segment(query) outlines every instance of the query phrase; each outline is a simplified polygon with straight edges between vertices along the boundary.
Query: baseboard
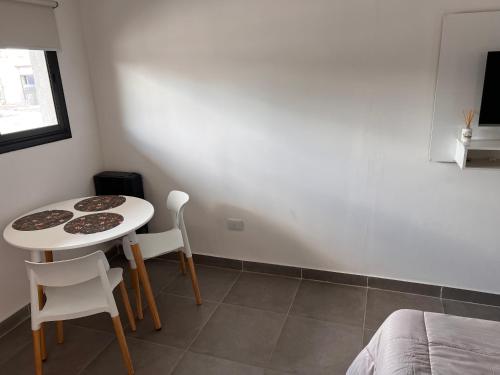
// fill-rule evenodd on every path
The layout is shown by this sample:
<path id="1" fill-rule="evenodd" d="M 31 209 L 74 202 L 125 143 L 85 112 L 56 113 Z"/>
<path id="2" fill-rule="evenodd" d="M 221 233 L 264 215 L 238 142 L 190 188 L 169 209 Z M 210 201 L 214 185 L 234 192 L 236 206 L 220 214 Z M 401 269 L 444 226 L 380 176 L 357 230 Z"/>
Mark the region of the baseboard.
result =
<path id="1" fill-rule="evenodd" d="M 30 317 L 30 312 L 29 303 L 20 309 L 9 317 L 0 323 L 0 337 L 1 337 L 23 322 Z"/>
<path id="2" fill-rule="evenodd" d="M 279 275 L 307 280 L 313 280 L 379 289 L 409 293 L 434 297 L 495 306 L 500 306 L 500 295 L 477 291 L 453 288 L 438 285 L 426 284 L 361 275 L 336 272 L 304 268 L 274 264 L 240 260 L 199 254 L 193 254 L 194 261 L 198 264 L 241 270 L 241 271 L 262 273 Z"/>

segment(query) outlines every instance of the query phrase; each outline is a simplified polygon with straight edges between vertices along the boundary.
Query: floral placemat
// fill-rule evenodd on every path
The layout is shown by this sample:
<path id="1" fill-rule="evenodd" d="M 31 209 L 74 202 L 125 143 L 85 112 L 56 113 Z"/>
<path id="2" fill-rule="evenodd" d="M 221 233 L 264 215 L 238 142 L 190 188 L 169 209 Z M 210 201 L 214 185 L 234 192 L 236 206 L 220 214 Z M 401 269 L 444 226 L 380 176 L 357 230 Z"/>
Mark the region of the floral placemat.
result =
<path id="1" fill-rule="evenodd" d="M 33 231 L 46 229 L 54 227 L 62 224 L 68 221 L 73 217 L 73 213 L 69 211 L 63 210 L 47 210 L 24 216 L 18 219 L 12 224 L 13 229 L 21 231 Z"/>
<path id="2" fill-rule="evenodd" d="M 107 210 L 117 207 L 121 205 L 126 201 L 126 197 L 122 196 L 114 195 L 104 195 L 102 196 L 97 196 L 85 199 L 76 203 L 74 206 L 75 210 L 86 212 L 95 212 Z"/>
<path id="3" fill-rule="evenodd" d="M 68 233 L 73 234 L 91 234 L 106 231 L 111 229 L 121 224 L 124 220 L 123 216 L 115 213 L 97 213 L 95 214 L 91 214 L 79 217 L 70 221 L 64 226 L 64 230 Z"/>

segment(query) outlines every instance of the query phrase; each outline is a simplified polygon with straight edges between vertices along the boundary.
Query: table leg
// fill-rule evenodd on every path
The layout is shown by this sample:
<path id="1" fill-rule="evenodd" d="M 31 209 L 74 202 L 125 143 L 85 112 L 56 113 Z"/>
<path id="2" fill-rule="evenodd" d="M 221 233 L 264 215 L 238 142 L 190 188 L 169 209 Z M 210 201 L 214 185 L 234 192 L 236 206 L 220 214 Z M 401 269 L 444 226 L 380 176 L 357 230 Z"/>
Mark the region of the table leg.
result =
<path id="1" fill-rule="evenodd" d="M 146 299 L 153 319 L 154 326 L 156 330 L 161 330 L 161 323 L 153 292 L 151 286 L 149 278 L 144 262 L 140 247 L 138 243 L 134 241 L 135 243 L 131 244 L 131 250 L 136 264 L 139 277 L 140 281 L 143 286 Z"/>

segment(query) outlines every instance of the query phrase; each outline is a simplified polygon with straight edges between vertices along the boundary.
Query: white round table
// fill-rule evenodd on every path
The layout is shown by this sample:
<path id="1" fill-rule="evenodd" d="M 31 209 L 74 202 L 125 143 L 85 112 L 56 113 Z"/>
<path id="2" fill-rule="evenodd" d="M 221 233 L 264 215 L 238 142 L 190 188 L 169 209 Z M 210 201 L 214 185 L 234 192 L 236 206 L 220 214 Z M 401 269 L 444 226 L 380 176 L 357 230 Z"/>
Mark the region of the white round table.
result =
<path id="1" fill-rule="evenodd" d="M 14 229 L 13 224 L 17 219 L 8 224 L 3 233 L 5 241 L 15 247 L 31 251 L 31 261 L 42 262 L 42 252 L 46 252 L 46 256 L 52 258 L 51 251 L 60 251 L 85 247 L 102 243 L 126 236 L 130 239 L 132 250 L 137 267 L 140 281 L 143 286 L 146 298 L 151 311 L 154 323 L 156 329 L 161 329 L 161 324 L 149 279 L 135 234 L 135 230 L 141 227 L 151 219 L 154 213 L 154 207 L 147 201 L 139 198 L 128 196 L 122 196 L 126 198 L 124 203 L 114 208 L 93 212 L 79 211 L 74 208 L 75 204 L 90 197 L 78 198 L 52 204 L 42 207 L 20 216 L 20 218 L 38 212 L 50 210 L 63 210 L 73 212 L 73 217 L 65 223 L 46 229 L 28 231 Z M 87 215 L 96 213 L 114 213 L 123 216 L 123 221 L 113 228 L 101 232 L 89 234 L 72 234 L 65 231 L 64 226 L 71 220 Z"/>

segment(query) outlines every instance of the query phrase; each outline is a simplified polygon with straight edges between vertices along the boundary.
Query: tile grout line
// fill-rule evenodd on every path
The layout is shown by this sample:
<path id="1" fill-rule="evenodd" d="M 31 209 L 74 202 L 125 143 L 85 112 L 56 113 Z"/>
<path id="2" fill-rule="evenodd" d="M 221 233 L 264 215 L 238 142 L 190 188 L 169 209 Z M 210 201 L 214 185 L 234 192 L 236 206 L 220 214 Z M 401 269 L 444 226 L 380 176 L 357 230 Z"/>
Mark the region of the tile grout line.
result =
<path id="1" fill-rule="evenodd" d="M 0 334 L 0 339 L 4 338 L 6 336 L 17 328 L 23 324 L 28 320 L 30 321 L 31 320 L 30 315 L 21 320 L 21 321 L 10 328 L 1 335 Z"/>
<path id="2" fill-rule="evenodd" d="M 366 319 L 367 311 L 368 293 L 369 290 L 367 286 L 366 288 L 365 297 L 364 313 L 362 329 L 362 335 L 361 348 L 363 348 L 364 341 L 365 335 Z"/>
<path id="3" fill-rule="evenodd" d="M 303 279 L 300 280 L 311 282 L 314 282 L 326 284 L 340 285 L 358 288 L 367 288 L 367 286 L 365 285 L 359 285 L 349 284 L 337 282 L 327 281 L 323 280 L 319 280 L 307 278 Z M 384 290 L 391 291 L 393 290 L 381 289 L 379 290 Z M 402 292 L 400 293 L 404 293 L 406 292 Z"/>
<path id="4" fill-rule="evenodd" d="M 242 273 L 251 274 L 264 275 L 268 276 L 279 277 L 296 280 L 302 280 L 302 277 L 297 277 L 286 275 L 275 273 L 269 273 L 254 271 L 243 270 Z"/>
<path id="5" fill-rule="evenodd" d="M 0 362 L 0 367 L 5 364 L 6 364 L 11 360 L 15 358 L 16 356 L 20 354 L 22 350 L 23 350 L 28 346 L 33 346 L 32 341 L 29 341 L 19 347 L 19 349 L 14 351 L 8 358 L 1 361 Z"/>
<path id="6" fill-rule="evenodd" d="M 466 301 L 453 299 L 451 298 L 442 298 L 442 301 L 452 301 L 467 304 L 471 304 L 476 305 L 493 308 L 497 308 L 500 309 L 500 305 L 491 305 L 482 303 Z"/>
<path id="7" fill-rule="evenodd" d="M 297 287 L 294 293 L 292 300 L 288 309 L 284 317 L 284 319 L 279 331 L 276 341 L 272 350 L 269 356 L 267 366 L 269 367 L 273 356 L 275 352 L 282 334 L 287 321 L 290 315 L 290 312 L 295 301 L 297 295 L 302 283 L 302 279 L 300 279 L 298 283 Z"/>
<path id="8" fill-rule="evenodd" d="M 230 293 L 234 286 L 241 277 L 242 271 L 239 271 L 239 273 L 228 290 L 217 304 L 212 312 L 208 317 L 204 324 L 200 328 L 198 332 L 184 350 L 183 352 L 172 368 L 170 375 L 174 373 L 176 369 L 185 356 L 186 354 L 197 339 L 205 327 L 214 315 L 221 305 L 226 297 Z"/>
<path id="9" fill-rule="evenodd" d="M 395 290 L 385 289 L 370 287 L 368 287 L 368 289 L 381 291 L 388 292 L 404 294 L 408 294 L 408 295 L 424 297 L 437 299 L 441 299 L 441 297 L 437 296 L 428 295 L 415 293 L 399 291 Z M 463 301 L 461 302 L 465 302 L 467 301 Z M 343 285 L 345 284 L 340 284 Z"/>
<path id="10" fill-rule="evenodd" d="M 109 343 L 102 348 L 104 349 L 101 350 L 89 359 L 82 368 L 77 374 L 78 375 L 79 375 L 83 374 L 86 369 L 109 347 L 111 346 L 113 342 L 117 342 L 116 337 L 112 337 Z M 95 330 L 93 331 L 97 331 L 99 330 Z M 101 332 L 103 331 L 98 331 Z"/>

